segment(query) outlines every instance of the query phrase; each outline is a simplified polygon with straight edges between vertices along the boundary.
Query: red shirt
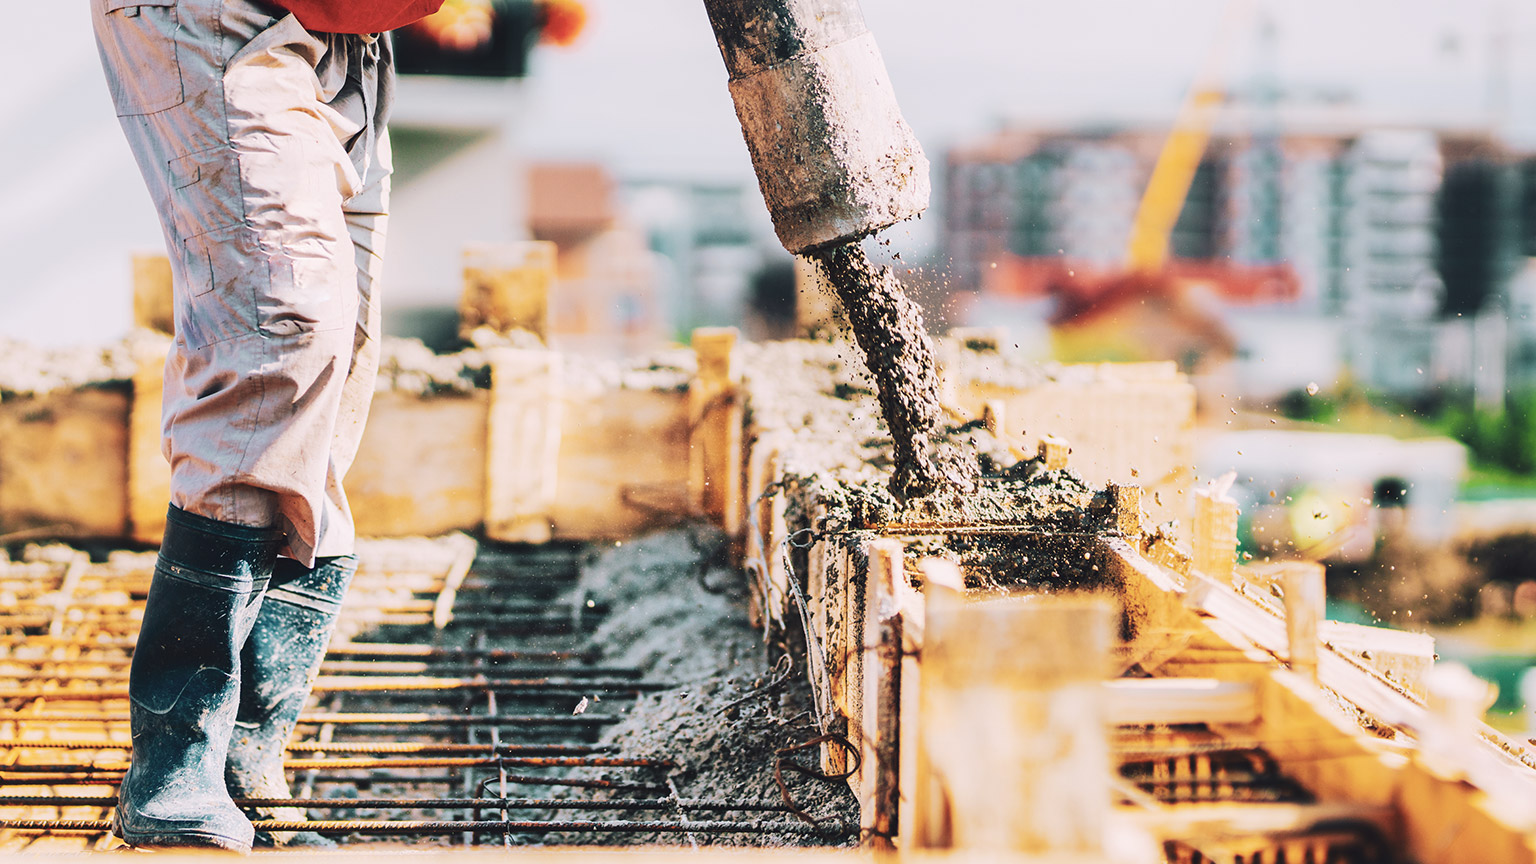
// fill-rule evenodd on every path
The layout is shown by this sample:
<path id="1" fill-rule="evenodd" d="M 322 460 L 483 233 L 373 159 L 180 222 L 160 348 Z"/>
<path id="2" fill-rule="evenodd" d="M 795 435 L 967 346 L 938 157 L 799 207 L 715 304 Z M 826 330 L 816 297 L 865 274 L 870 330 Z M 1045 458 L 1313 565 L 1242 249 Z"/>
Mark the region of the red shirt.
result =
<path id="1" fill-rule="evenodd" d="M 293 13 L 306 29 L 321 32 L 361 34 L 381 32 L 402 27 L 437 11 L 445 0 L 277 0 L 277 4 Z"/>

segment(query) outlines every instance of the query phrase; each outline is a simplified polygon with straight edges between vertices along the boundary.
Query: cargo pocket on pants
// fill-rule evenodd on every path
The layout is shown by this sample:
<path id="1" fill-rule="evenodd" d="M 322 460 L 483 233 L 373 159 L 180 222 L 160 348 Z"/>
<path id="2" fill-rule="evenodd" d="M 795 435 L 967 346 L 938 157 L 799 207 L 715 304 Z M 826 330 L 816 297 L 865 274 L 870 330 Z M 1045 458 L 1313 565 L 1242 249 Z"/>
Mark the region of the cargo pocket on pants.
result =
<path id="1" fill-rule="evenodd" d="M 265 335 L 283 337 L 355 327 L 356 307 L 348 307 L 343 292 L 344 287 L 356 295 L 356 276 L 350 260 L 342 258 L 339 251 L 317 256 L 297 256 L 287 250 L 269 259 L 269 291 L 256 299 L 256 312 L 258 327 Z"/>
<path id="2" fill-rule="evenodd" d="M 187 238 L 183 243 L 187 288 L 185 301 L 178 305 L 176 326 L 179 333 L 193 350 L 256 332 L 256 297 L 268 290 L 269 274 L 267 258 L 257 247 L 256 240 L 248 227 L 240 224 Z"/>
<path id="3" fill-rule="evenodd" d="M 96 33 L 117 115 L 129 116 L 155 113 L 180 105 L 185 97 L 176 42 L 179 20 L 177 0 L 97 0 Z"/>

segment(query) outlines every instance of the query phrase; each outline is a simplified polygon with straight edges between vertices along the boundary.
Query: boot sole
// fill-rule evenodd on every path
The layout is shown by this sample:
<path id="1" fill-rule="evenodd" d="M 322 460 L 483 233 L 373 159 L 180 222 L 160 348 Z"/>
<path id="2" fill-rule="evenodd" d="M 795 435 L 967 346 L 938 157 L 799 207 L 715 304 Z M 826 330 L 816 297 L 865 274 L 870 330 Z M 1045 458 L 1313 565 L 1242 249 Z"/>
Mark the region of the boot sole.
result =
<path id="1" fill-rule="evenodd" d="M 149 849 L 181 849 L 188 848 L 211 849 L 248 855 L 252 850 L 252 846 L 239 840 L 209 833 L 194 831 L 170 832 L 158 832 L 152 831 L 136 832 L 125 829 L 119 819 L 113 818 L 112 833 L 130 847 Z"/>

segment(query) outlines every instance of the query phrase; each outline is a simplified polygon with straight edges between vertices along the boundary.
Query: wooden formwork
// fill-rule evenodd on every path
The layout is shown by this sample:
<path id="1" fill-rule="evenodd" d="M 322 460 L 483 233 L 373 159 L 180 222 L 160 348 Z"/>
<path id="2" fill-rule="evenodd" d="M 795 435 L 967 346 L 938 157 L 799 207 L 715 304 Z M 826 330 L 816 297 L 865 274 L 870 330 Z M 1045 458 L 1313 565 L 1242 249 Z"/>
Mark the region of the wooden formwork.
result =
<path id="1" fill-rule="evenodd" d="M 1257 568 L 1235 567 L 1233 506 L 1215 489 L 1196 493 L 1196 526 L 1189 541 L 1177 541 L 1153 526 L 1141 488 L 1110 484 L 1096 498 L 1107 511 L 1101 530 L 1069 538 L 1027 523 L 954 525 L 828 525 L 828 502 L 797 474 L 797 438 L 793 429 L 768 427 L 747 430 L 744 545 L 756 608 L 768 626 L 803 635 L 817 712 L 829 739 L 820 756 L 824 773 L 846 776 L 861 803 L 861 824 L 870 844 L 914 851 L 979 843 L 956 810 L 957 801 L 1002 800 L 1019 809 L 1001 821 L 1028 824 L 1051 790 L 1018 788 L 1059 769 L 1034 765 L 1033 781 L 1000 781 L 997 741 L 928 737 L 935 710 L 954 690 L 954 666 L 935 659 L 956 650 L 935 624 L 944 604 L 986 605 L 952 563 L 927 558 L 938 539 L 966 531 L 1010 535 L 1026 552 L 1037 541 L 1094 578 L 1063 580 L 1063 590 L 1105 597 L 1120 610 L 1098 695 L 1097 723 L 1110 776 L 1093 782 L 1092 758 L 1078 774 L 1113 809 L 1096 831 L 1069 831 L 1071 819 L 1045 825 L 1011 851 L 1056 852 L 1073 861 L 1111 857 L 1117 832 L 1152 838 L 1162 860 L 1348 860 L 1356 854 L 1425 862 L 1536 861 L 1536 772 L 1531 754 L 1475 720 L 1466 696 L 1438 685 L 1429 637 L 1323 621 L 1321 568 L 1301 562 Z M 1072 699 L 1031 696 L 1031 685 L 988 684 L 1013 694 L 1000 705 L 1061 706 Z M 1238 783 L 1224 757 L 1264 765 L 1249 787 Z M 1016 648 L 994 639 L 997 653 L 1030 653 L 1040 647 L 1023 631 Z M 1073 441 L 1070 459 L 1095 458 L 1093 450 Z M 748 416 L 779 416 L 756 407 L 749 387 Z M 1012 412 L 982 403 L 974 416 Z M 1038 722 L 1017 714 L 1016 735 Z M 1030 739 L 1050 739 L 1049 721 L 1044 722 Z M 1082 795 L 1081 786 L 1067 783 L 1057 795 Z M 1144 767 L 1160 781 L 1129 779 Z M 1072 666 L 1070 653 L 1053 665 Z"/>
<path id="2" fill-rule="evenodd" d="M 41 397 L 0 401 L 0 518 L 0 535 L 51 536 L 76 533 L 87 536 L 116 536 L 124 533 L 128 520 L 128 462 L 129 416 L 132 399 L 125 386 L 85 388 Z"/>
<path id="3" fill-rule="evenodd" d="M 617 539 L 706 514 L 735 534 L 740 511 L 741 375 L 734 328 L 703 328 L 695 334 L 698 372 L 682 385 L 567 376 L 572 359 L 547 349 L 488 348 L 490 386 L 466 392 L 431 393 L 377 392 L 364 437 L 345 484 L 360 535 L 379 537 L 434 535 L 454 531 L 479 531 L 492 540 L 511 542 Z M 127 380 L 0 401 L 0 538 L 86 537 L 156 543 L 163 530 L 171 478 L 161 450 L 161 393 L 164 361 L 173 328 L 171 270 L 163 254 L 133 258 L 136 372 Z M 461 322 L 465 337 L 488 331 L 492 340 L 515 342 L 513 330 L 540 340 L 547 334 L 548 291 L 553 279 L 553 244 L 530 243 L 466 249 Z"/>
<path id="4" fill-rule="evenodd" d="M 346 484 L 360 535 L 380 537 L 434 535 L 454 531 L 481 531 L 490 539 L 513 542 L 620 539 L 703 512 L 738 512 L 739 487 L 730 482 L 739 458 L 741 420 L 730 370 L 717 364 L 685 386 L 628 387 L 621 384 L 573 384 L 562 381 L 563 358 L 553 351 L 508 349 L 490 351 L 490 388 L 426 395 L 388 390 L 375 395 L 366 432 Z M 139 370 L 131 380 L 0 401 L 0 538 L 97 538 L 156 543 L 163 530 L 170 474 L 161 450 L 161 374 L 167 342 L 140 345 Z M 721 337 L 712 334 L 703 341 L 715 347 Z"/>
<path id="5" fill-rule="evenodd" d="M 1405 682 L 1399 635 L 1345 630 L 1350 644 L 1335 650 L 1327 627 L 1311 642 L 1316 672 L 1308 674 L 1287 635 L 1287 618 L 1201 573 L 1180 575 L 1145 558 L 1139 538 L 1110 535 L 1088 541 L 1092 564 L 1105 574 L 1101 592 L 1123 606 L 1113 668 L 1134 673 L 1106 685 L 1104 710 L 1112 722 L 1110 754 L 1120 764 L 1138 751 L 1180 746 L 1179 728 L 1203 725 L 1215 747 L 1247 747 L 1264 753 L 1316 801 L 1308 804 L 1226 803 L 1220 820 L 1202 821 L 1200 805 L 1127 804 L 1119 811 L 1161 840 L 1212 849 L 1211 838 L 1240 827 L 1244 848 L 1271 849 L 1281 835 L 1305 837 L 1309 825 L 1347 819 L 1379 826 L 1397 853 L 1421 861 L 1535 861 L 1536 777 L 1528 754 L 1485 727 L 1450 744 L 1456 756 L 1438 763 L 1420 750 L 1421 739 L 1445 721 L 1414 698 L 1423 676 Z M 827 710 L 826 731 L 843 739 L 824 748 L 821 767 L 829 774 L 846 773 L 861 802 L 863 828 L 873 840 L 913 848 L 946 847 L 951 838 L 950 765 L 933 766 L 938 758 L 988 760 L 994 747 L 977 743 L 969 756 L 923 743 L 925 636 L 932 589 L 908 569 L 906 546 L 922 547 L 929 536 L 898 530 L 815 537 L 804 574 L 810 649 L 825 659 L 809 660 L 818 704 Z M 764 531 L 762 546 L 772 548 L 784 541 Z"/>
<path id="6" fill-rule="evenodd" d="M 952 333 L 940 349 L 945 404 L 959 417 L 979 419 L 991 415 L 1002 433 L 1033 449 L 1035 441 L 1062 442 L 1070 449 L 1073 469 L 1092 485 L 1120 484 L 1135 485 L 1146 490 L 1143 507 L 1155 521 L 1186 520 L 1194 479 L 1193 468 L 1195 389 L 1171 362 L 1107 363 L 1063 367 L 1054 375 L 1032 380 L 1018 373 L 1007 358 L 1007 333 L 975 328 Z"/>

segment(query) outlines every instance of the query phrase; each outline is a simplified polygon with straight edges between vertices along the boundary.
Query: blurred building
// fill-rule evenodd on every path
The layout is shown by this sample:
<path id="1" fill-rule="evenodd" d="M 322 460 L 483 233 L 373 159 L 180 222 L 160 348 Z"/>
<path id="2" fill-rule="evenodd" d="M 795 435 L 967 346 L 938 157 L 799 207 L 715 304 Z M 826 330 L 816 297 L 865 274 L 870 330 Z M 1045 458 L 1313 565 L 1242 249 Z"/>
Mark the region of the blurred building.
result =
<path id="1" fill-rule="evenodd" d="M 1382 129 L 1366 131 L 1252 134 L 1218 131 L 1209 142 L 1170 238 L 1170 278 L 1193 286 L 1215 305 L 1237 342 L 1232 357 L 1237 388 L 1266 397 L 1316 382 L 1326 388 L 1346 373 L 1372 389 L 1408 396 L 1445 386 L 1502 394 L 1507 362 L 1521 366 L 1528 351 L 1504 325 L 1520 255 L 1536 252 L 1536 182 L 1536 162 L 1520 161 L 1486 134 Z M 954 149 L 946 157 L 942 247 L 951 260 L 953 285 L 976 298 L 969 307 L 987 310 L 988 324 L 1011 317 L 1067 323 L 1062 311 L 1085 306 L 1083 292 L 1127 289 L 1122 279 L 1131 225 L 1164 139 L 1163 131 L 1094 130 L 1083 132 L 1003 131 Z M 1172 289 L 1149 283 L 1141 304 L 1164 302 Z"/>
<path id="2" fill-rule="evenodd" d="M 530 163 L 527 173 L 529 231 L 534 239 L 554 242 L 556 249 L 556 278 L 550 303 L 550 341 L 563 351 L 621 356 L 654 347 L 670 337 L 662 295 L 665 265 L 649 246 L 645 232 L 620 214 L 614 178 L 598 163 Z"/>
<path id="3" fill-rule="evenodd" d="M 664 271 L 660 277 L 664 301 L 663 314 L 672 333 L 683 340 L 691 329 L 699 326 L 736 325 L 743 321 L 754 278 L 778 249 L 769 226 L 754 223 L 754 216 L 766 221 L 766 211 L 753 200 L 757 190 L 742 184 L 671 180 L 638 180 L 625 183 L 620 193 L 625 211 L 643 235 L 650 249 L 663 257 Z"/>

